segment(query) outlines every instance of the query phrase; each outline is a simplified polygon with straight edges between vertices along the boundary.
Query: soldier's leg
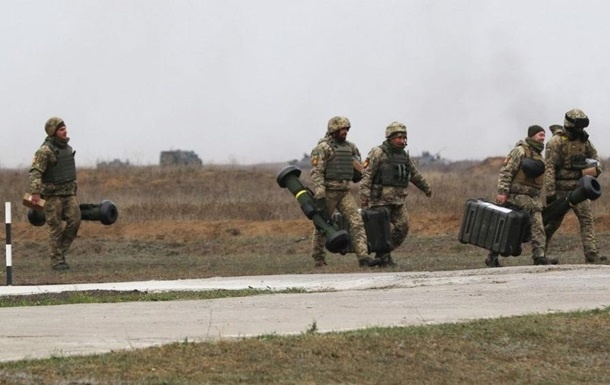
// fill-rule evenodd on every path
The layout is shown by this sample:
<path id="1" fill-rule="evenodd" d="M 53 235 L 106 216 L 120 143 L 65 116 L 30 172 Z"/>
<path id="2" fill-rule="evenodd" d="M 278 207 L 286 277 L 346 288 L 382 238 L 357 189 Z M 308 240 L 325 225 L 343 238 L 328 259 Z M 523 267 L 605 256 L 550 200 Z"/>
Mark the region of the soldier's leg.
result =
<path id="1" fill-rule="evenodd" d="M 540 211 L 529 212 L 531 223 L 531 238 L 530 242 L 532 250 L 532 255 L 533 263 L 537 265 L 556 264 L 556 260 L 550 261 L 552 260 L 547 259 L 545 250 L 546 246 L 546 242 L 545 229 L 542 220 L 542 215 Z"/>
<path id="2" fill-rule="evenodd" d="M 325 243 L 326 239 L 322 233 L 318 229 L 314 229 L 312 241 L 312 251 L 311 255 L 314 261 L 315 266 L 318 267 L 326 265 L 325 256 Z"/>
<path id="3" fill-rule="evenodd" d="M 491 250 L 485 260 L 485 262 L 486 266 L 491 267 L 502 267 L 500 263 L 499 262 L 499 254 L 495 252 L 492 251 Z"/>
<path id="4" fill-rule="evenodd" d="M 544 226 L 542 222 L 542 217 L 541 212 L 536 211 L 529 213 L 531 224 L 531 242 L 532 254 L 533 258 L 544 257 L 545 255 L 546 236 L 545 235 Z"/>
<path id="5" fill-rule="evenodd" d="M 317 229 L 314 229 L 312 243 L 312 253 L 311 255 L 315 262 L 315 266 L 319 267 L 327 265 L 325 258 L 326 252 L 325 246 L 326 238 L 322 232 Z M 340 197 L 336 192 L 327 191 L 326 200 L 326 210 L 325 214 L 327 218 L 331 218 L 337 204 L 337 202 Z"/>
<path id="6" fill-rule="evenodd" d="M 63 203 L 63 218 L 66 223 L 62 235 L 60 250 L 64 256 L 64 257 L 77 235 L 81 221 L 81 213 L 78 201 L 76 196 L 67 196 L 61 198 Z"/>
<path id="7" fill-rule="evenodd" d="M 46 197 L 45 212 L 46 222 L 49 228 L 49 238 L 50 260 L 51 266 L 55 266 L 60 263 L 64 262 L 64 257 L 61 249 L 61 245 L 63 236 L 63 224 L 62 219 L 63 207 L 62 202 L 60 197 L 53 196 L 51 197 Z"/>
<path id="8" fill-rule="evenodd" d="M 389 210 L 390 216 L 389 220 L 392 225 L 392 229 L 390 237 L 391 249 L 394 250 L 400 246 L 403 243 L 407 236 L 409 231 L 409 217 L 406 205 L 392 205 L 384 206 Z M 394 266 L 395 264 L 390 252 L 385 253 L 376 253 L 375 258 L 377 265 L 381 267 Z"/>
<path id="9" fill-rule="evenodd" d="M 406 205 L 392 205 L 390 212 L 390 221 L 393 225 L 392 233 L 391 238 L 392 249 L 396 249 L 403 243 L 407 236 L 409 231 L 410 226 L 409 221 L 409 217 Z"/>
<path id="10" fill-rule="evenodd" d="M 598 262 L 599 256 L 595 237 L 593 216 L 590 200 L 586 200 L 573 207 L 574 212 L 578 219 L 580 227 L 580 233 L 586 262 L 591 263 Z"/>
<path id="11" fill-rule="evenodd" d="M 337 208 L 342 214 L 348 223 L 352 246 L 362 266 L 366 261 L 367 265 L 369 260 L 371 259 L 367 257 L 368 251 L 367 239 L 361 214 L 358 211 L 358 207 L 355 202 L 354 198 L 350 192 L 345 192 L 337 204 Z"/>

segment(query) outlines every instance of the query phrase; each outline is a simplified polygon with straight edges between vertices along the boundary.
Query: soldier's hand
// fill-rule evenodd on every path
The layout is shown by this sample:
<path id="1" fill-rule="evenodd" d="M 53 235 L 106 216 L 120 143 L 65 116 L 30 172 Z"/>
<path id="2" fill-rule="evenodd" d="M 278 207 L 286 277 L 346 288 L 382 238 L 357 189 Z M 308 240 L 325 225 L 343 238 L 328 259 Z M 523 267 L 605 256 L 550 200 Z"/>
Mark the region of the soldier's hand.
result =
<path id="1" fill-rule="evenodd" d="M 315 201 L 315 208 L 317 212 L 321 214 L 325 214 L 326 210 L 326 198 L 324 197 L 320 198 L 316 198 Z"/>
<path id="2" fill-rule="evenodd" d="M 430 190 L 425 193 L 425 194 L 427 197 L 431 197 L 432 195 L 432 190 Z"/>
<path id="3" fill-rule="evenodd" d="M 31 199 L 31 201 L 32 205 L 37 206 L 39 205 L 41 198 L 40 194 L 32 194 Z"/>
<path id="4" fill-rule="evenodd" d="M 364 198 L 361 198 L 360 202 L 361 204 L 361 208 L 364 209 L 368 209 L 369 207 L 369 203 L 368 199 Z"/>
<path id="5" fill-rule="evenodd" d="M 499 194 L 496 199 L 496 203 L 501 205 L 502 204 L 506 203 L 507 199 L 507 195 L 503 194 Z"/>

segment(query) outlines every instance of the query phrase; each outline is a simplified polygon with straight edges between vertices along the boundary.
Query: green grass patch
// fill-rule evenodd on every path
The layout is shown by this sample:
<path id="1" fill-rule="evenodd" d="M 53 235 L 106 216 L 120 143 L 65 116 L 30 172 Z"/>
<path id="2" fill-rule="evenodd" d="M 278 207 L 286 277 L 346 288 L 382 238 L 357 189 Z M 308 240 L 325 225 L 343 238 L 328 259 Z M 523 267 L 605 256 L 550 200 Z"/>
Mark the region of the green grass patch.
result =
<path id="1" fill-rule="evenodd" d="M 480 384 L 610 384 L 610 358 L 606 350 L 610 343 L 610 310 L 606 308 L 594 311 L 525 316 L 440 325 L 367 329 L 342 333 L 319 334 L 314 325 L 295 336 L 266 335 L 255 338 L 196 343 L 186 341 L 158 347 L 90 356 L 58 357 L 0 364 L 0 383 L 15 384 L 297 384 Z"/>
<path id="2" fill-rule="evenodd" d="M 49 293 L 30 295 L 22 295 L 0 296 L 0 307 L 35 306 L 93 303 L 110 303 L 148 301 L 202 300 L 235 297 L 243 297 L 267 294 L 290 293 L 302 293 L 306 290 L 295 288 L 290 288 L 282 291 L 254 289 L 232 290 L 188 291 L 155 292 L 127 291 L 93 290 L 89 291 L 67 291 L 59 293 Z"/>

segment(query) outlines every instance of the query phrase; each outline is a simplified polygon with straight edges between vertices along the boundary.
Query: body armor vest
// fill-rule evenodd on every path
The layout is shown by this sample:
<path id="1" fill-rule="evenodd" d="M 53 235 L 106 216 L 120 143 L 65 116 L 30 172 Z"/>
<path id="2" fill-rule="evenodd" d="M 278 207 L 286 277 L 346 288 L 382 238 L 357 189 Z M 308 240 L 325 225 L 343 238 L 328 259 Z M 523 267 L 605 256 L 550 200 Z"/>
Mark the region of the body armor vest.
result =
<path id="1" fill-rule="evenodd" d="M 586 157 L 586 143 L 579 140 L 575 140 L 573 141 L 567 141 L 563 144 L 566 146 L 565 158 L 563 160 L 563 168 L 567 170 L 581 170 L 587 168 Z"/>
<path id="2" fill-rule="evenodd" d="M 43 173 L 42 178 L 43 183 L 57 184 L 61 184 L 74 181 L 76 180 L 76 170 L 73 149 L 68 145 L 62 148 L 57 146 L 47 139 L 44 144 L 50 147 L 56 156 L 57 160 L 56 164 L 51 166 Z"/>
<path id="3" fill-rule="evenodd" d="M 346 142 L 341 143 L 332 143 L 331 145 L 334 151 L 334 154 L 327 162 L 325 173 L 326 180 L 351 181 L 354 175 L 353 162 L 353 151 L 351 146 Z"/>
<path id="4" fill-rule="evenodd" d="M 514 182 L 511 186 L 511 192 L 516 193 L 523 193 L 518 185 L 523 185 L 535 188 L 539 190 L 542 189 L 544 180 L 544 171 L 537 176 L 533 176 L 530 172 L 526 173 L 523 168 L 523 161 L 521 166 L 515 176 Z M 544 170 L 544 161 L 542 155 L 532 150 L 529 146 L 523 145 L 525 153 L 525 158 L 530 159 L 536 162 L 540 162 L 541 170 Z"/>
<path id="5" fill-rule="evenodd" d="M 374 181 L 375 184 L 380 184 L 384 186 L 403 187 L 407 187 L 409 183 L 411 175 L 409 157 L 405 150 L 398 152 L 389 148 L 384 143 L 381 147 L 388 157 L 387 163 L 380 167 L 379 172 L 375 174 Z"/>

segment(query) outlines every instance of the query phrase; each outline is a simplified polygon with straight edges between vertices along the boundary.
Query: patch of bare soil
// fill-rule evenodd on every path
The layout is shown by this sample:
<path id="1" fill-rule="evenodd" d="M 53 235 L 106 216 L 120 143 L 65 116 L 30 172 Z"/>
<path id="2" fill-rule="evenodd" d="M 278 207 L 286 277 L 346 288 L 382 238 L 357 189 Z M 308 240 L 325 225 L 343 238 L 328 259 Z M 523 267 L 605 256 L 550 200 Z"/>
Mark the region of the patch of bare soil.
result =
<path id="1" fill-rule="evenodd" d="M 242 220 L 210 221 L 146 221 L 135 224 L 123 224 L 119 221 L 113 225 L 105 226 L 95 223 L 83 222 L 78 237 L 94 239 L 123 240 L 191 241 L 205 239 L 231 239 L 237 236 L 248 237 L 262 237 L 272 235 L 276 237 L 295 237 L 310 236 L 312 231 L 312 223 L 305 218 L 301 220 L 252 221 Z M 451 214 L 425 214 L 411 215 L 411 233 L 421 237 L 428 237 L 442 235 L 458 234 L 462 220 L 461 215 Z M 21 222 L 13 225 L 14 233 L 17 237 L 32 240 L 41 240 L 47 237 L 47 226 L 37 227 Z M 595 229 L 601 233 L 610 232 L 610 215 L 601 215 L 595 218 Z M 575 215 L 567 214 L 561 228 L 562 231 L 578 231 L 578 223 Z"/>

